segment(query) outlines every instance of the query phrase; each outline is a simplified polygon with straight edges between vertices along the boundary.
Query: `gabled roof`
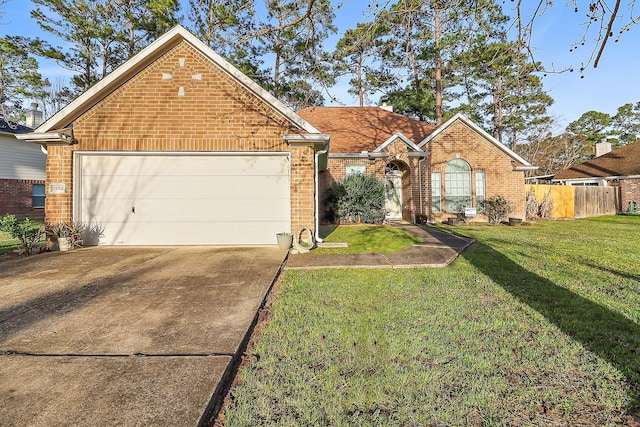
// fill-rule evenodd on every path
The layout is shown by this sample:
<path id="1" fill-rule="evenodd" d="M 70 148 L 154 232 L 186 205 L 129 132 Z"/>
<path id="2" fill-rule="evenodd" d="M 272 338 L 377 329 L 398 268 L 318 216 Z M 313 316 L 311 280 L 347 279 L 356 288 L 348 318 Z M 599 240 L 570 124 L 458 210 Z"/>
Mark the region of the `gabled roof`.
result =
<path id="1" fill-rule="evenodd" d="M 421 149 L 440 134 L 450 127 L 458 121 L 461 121 L 471 128 L 486 139 L 490 143 L 502 151 L 514 161 L 514 169 L 519 170 L 534 170 L 538 168 L 532 165 L 524 159 L 485 131 L 472 121 L 463 115 L 458 113 L 437 128 L 437 129 L 418 144 Z"/>
<path id="2" fill-rule="evenodd" d="M 41 133 L 67 127 L 77 118 L 164 53 L 181 42 L 185 41 L 259 98 L 290 121 L 292 125 L 301 130 L 311 133 L 319 133 L 318 130 L 273 96 L 217 54 L 183 27 L 178 25 L 158 38 L 103 79 L 37 128 L 34 132 Z"/>
<path id="3" fill-rule="evenodd" d="M 411 150 L 418 151 L 422 151 L 416 144 L 400 132 L 396 132 L 384 142 L 373 151 L 376 152 L 380 152 L 385 149 L 390 145 L 397 140 L 400 140 L 406 144 Z"/>
<path id="4" fill-rule="evenodd" d="M 640 140 L 634 143 L 621 147 L 601 156 L 580 164 L 571 167 L 562 171 L 556 175 L 554 180 L 582 179 L 589 178 L 607 178 L 640 175 Z"/>
<path id="5" fill-rule="evenodd" d="M 297 113 L 322 132 L 331 135 L 331 151 L 335 153 L 359 153 L 363 151 L 373 152 L 399 132 L 405 138 L 414 143 L 422 140 L 435 129 L 433 125 L 406 117 L 379 107 L 308 107 Z"/>

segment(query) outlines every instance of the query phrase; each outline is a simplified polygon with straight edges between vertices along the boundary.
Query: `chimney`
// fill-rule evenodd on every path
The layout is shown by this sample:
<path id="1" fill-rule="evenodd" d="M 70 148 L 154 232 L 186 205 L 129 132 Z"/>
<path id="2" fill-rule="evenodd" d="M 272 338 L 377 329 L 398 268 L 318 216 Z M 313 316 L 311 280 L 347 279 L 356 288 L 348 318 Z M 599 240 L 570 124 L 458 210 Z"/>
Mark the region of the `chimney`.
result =
<path id="1" fill-rule="evenodd" d="M 387 96 L 383 96 L 380 101 L 381 102 L 380 107 L 381 108 L 388 111 L 393 112 L 393 106 L 389 104 L 388 103 L 389 100 Z"/>
<path id="2" fill-rule="evenodd" d="M 43 120 L 43 112 L 38 110 L 38 103 L 31 103 L 31 108 L 26 113 L 26 126 L 30 128 L 34 129 L 38 127 L 42 124 Z"/>
<path id="3" fill-rule="evenodd" d="M 607 138 L 603 138 L 600 143 L 596 143 L 595 147 L 596 151 L 596 156 L 594 157 L 599 157 L 612 151 L 612 148 L 611 143 L 607 142 Z"/>

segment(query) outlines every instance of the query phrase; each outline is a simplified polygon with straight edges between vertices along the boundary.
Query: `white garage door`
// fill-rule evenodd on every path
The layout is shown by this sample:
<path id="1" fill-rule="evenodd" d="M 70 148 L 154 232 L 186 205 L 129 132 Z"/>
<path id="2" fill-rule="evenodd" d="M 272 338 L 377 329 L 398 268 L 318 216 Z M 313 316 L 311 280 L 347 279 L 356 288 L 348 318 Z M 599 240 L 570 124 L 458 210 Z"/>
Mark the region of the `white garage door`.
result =
<path id="1" fill-rule="evenodd" d="M 290 231 L 290 203 L 289 160 L 287 154 L 218 154 L 214 155 L 182 154 L 106 154 L 78 153 L 76 167 L 76 217 L 86 223 L 97 224 L 104 229 L 100 245 L 209 245 L 276 244 L 276 232 Z"/>

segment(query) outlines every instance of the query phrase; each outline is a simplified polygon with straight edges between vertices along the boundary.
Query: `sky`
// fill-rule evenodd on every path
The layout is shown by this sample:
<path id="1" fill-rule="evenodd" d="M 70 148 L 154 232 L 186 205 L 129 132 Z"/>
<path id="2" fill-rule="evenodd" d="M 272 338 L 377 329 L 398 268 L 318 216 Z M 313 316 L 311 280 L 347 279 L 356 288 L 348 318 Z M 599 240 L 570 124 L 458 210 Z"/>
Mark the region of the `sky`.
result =
<path id="1" fill-rule="evenodd" d="M 561 132 L 569 123 L 577 119 L 584 113 L 591 110 L 614 114 L 619 106 L 640 101 L 640 24 L 625 32 L 619 43 L 609 40 L 598 68 L 589 67 L 581 74 L 579 70 L 582 62 L 587 61 L 593 48 L 595 34 L 590 34 L 584 46 L 570 53 L 572 44 L 580 41 L 585 30 L 584 23 L 586 19 L 584 11 L 576 12 L 559 0 L 542 17 L 537 19 L 532 38 L 535 58 L 548 70 L 574 68 L 575 72 L 547 73 L 543 80 L 544 88 L 555 101 L 548 112 L 558 123 L 557 133 Z M 29 0 L 8 0 L 4 7 L 0 28 L 0 35 L 38 36 L 57 44 L 50 34 L 42 32 L 29 14 L 34 5 Z M 370 18 L 366 0 L 340 0 L 341 7 L 336 14 L 336 25 L 339 31 L 327 43 L 335 45 L 342 32 Z M 40 61 L 40 72 L 52 81 L 62 78 L 69 78 L 70 74 L 53 62 Z M 332 105 L 357 105 L 357 100 L 347 92 L 347 84 L 344 80 L 332 89 L 331 95 L 336 96 L 339 102 Z M 503 0 L 505 11 L 509 13 L 513 1 Z M 186 14 L 188 0 L 182 0 L 183 5 L 181 14 Z M 622 14 L 629 14 L 626 9 L 621 9 Z M 374 104 L 379 99 L 371 99 Z"/>

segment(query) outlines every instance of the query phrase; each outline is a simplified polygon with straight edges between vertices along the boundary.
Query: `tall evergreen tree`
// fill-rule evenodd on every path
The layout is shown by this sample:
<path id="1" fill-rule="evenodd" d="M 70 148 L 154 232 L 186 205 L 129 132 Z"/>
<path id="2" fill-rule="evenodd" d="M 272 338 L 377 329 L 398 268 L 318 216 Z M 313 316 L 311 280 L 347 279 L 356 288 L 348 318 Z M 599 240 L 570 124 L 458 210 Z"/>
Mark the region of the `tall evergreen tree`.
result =
<path id="1" fill-rule="evenodd" d="M 30 54 L 24 39 L 17 37 L 0 37 L 0 113 L 7 125 L 12 126 L 24 118 L 23 101 L 27 99 L 36 97 L 41 94 L 44 81 L 38 70 L 38 63 Z"/>
<path id="2" fill-rule="evenodd" d="M 333 23 L 334 15 L 333 8 L 329 0 L 268 0 L 266 4 L 267 10 L 266 20 L 260 23 L 252 39 L 252 43 L 259 43 L 273 58 L 271 69 L 271 87 L 275 95 L 296 109 L 312 105 L 321 105 L 323 101 L 322 91 L 332 83 L 329 64 L 323 60 L 322 44 L 329 34 L 335 32 L 336 28 Z"/>
<path id="3" fill-rule="evenodd" d="M 100 79 L 176 23 L 175 14 L 180 6 L 177 0 L 32 0 L 37 7 L 31 12 L 31 16 L 37 21 L 41 28 L 69 44 L 69 48 L 53 47 L 39 40 L 41 54 L 54 60 L 64 68 L 78 73 L 72 79 L 72 84 L 80 91 L 85 91 Z"/>
<path id="4" fill-rule="evenodd" d="M 384 87 L 386 82 L 392 78 L 387 71 L 381 68 L 378 58 L 385 55 L 385 51 L 390 49 L 389 42 L 383 40 L 381 36 L 385 33 L 386 27 L 377 22 L 357 24 L 356 28 L 346 30 L 343 37 L 339 40 L 331 59 L 334 64 L 335 76 L 348 75 L 354 76 L 349 81 L 350 86 L 349 93 L 356 96 L 360 106 L 364 106 L 368 93 L 376 91 Z"/>
<path id="5" fill-rule="evenodd" d="M 618 143 L 615 145 L 626 145 L 635 142 L 640 136 L 640 102 L 636 102 L 635 104 L 629 103 L 619 106 L 616 113 L 612 119 L 612 133 L 618 135 Z"/>

